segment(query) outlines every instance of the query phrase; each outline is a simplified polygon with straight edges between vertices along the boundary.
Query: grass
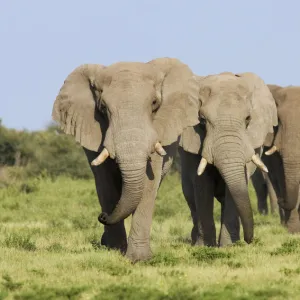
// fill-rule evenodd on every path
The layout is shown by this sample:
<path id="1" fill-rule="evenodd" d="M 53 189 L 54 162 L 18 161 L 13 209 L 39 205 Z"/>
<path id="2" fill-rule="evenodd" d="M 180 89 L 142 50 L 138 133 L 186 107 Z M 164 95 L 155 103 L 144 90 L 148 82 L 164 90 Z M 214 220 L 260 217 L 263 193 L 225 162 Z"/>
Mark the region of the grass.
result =
<path id="1" fill-rule="evenodd" d="M 174 173 L 166 178 L 159 192 L 152 229 L 152 248 L 154 255 L 150 261 L 131 264 L 118 253 L 99 246 L 98 242 L 104 228 L 97 220 L 100 209 L 92 180 L 74 180 L 64 177 L 55 180 L 38 178 L 22 183 L 0 189 L 0 299 L 99 299 L 103 300 L 112 299 L 213 299 L 250 299 L 298 299 L 300 292 L 300 239 L 296 236 L 288 235 L 279 223 L 279 216 L 261 216 L 257 214 L 254 194 L 251 187 L 250 191 L 255 217 L 255 241 L 250 246 L 241 241 L 233 247 L 222 249 L 190 246 L 191 221 L 188 208 L 182 195 L 178 176 Z M 216 216 L 220 214 L 220 205 L 216 202 Z M 130 225 L 130 217 L 125 223 L 128 230 Z M 217 229 L 221 225 L 217 221 Z"/>

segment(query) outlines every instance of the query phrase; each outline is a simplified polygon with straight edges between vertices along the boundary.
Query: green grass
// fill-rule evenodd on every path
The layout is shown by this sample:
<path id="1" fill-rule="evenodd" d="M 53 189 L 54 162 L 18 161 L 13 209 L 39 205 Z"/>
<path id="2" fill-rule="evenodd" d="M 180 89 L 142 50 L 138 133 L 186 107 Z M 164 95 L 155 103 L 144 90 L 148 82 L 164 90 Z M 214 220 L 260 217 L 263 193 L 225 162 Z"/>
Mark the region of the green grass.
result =
<path id="1" fill-rule="evenodd" d="M 163 183 L 157 200 L 151 242 L 154 255 L 150 261 L 131 264 L 116 251 L 109 251 L 103 247 L 99 247 L 98 242 L 104 227 L 96 221 L 100 211 L 93 180 L 74 180 L 63 177 L 56 180 L 38 178 L 12 186 L 0 189 L 0 299 L 102 299 L 188 299 L 244 299 L 299 299 L 300 289 L 300 237 L 288 235 L 279 223 L 279 216 L 261 216 L 257 214 L 253 190 L 250 189 L 255 216 L 255 241 L 250 246 L 241 241 L 233 247 L 222 249 L 190 246 L 190 232 L 192 227 L 188 208 L 182 195 L 178 175 L 168 175 Z M 216 201 L 216 216 L 220 216 L 220 207 Z M 130 225 L 130 217 L 125 223 L 128 230 Z M 217 222 L 218 230 L 221 225 Z"/>

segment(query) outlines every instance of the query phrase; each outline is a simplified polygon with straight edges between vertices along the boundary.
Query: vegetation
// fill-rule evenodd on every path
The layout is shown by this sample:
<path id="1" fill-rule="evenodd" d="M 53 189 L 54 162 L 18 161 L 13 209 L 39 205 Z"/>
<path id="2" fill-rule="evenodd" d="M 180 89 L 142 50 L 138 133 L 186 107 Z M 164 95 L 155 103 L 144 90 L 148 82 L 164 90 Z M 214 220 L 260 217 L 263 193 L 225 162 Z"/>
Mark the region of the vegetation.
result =
<path id="1" fill-rule="evenodd" d="M 299 261 L 300 245 L 299 237 L 287 234 L 284 228 L 280 225 L 278 216 L 259 216 L 256 210 L 254 191 L 250 187 L 250 192 L 255 215 L 255 242 L 250 245 L 240 242 L 233 246 L 224 249 L 190 246 L 191 222 L 188 209 L 182 194 L 178 172 L 173 172 L 166 177 L 159 192 L 152 229 L 152 241 L 153 259 L 133 265 L 116 251 L 110 251 L 98 244 L 104 227 L 96 220 L 100 211 L 93 180 L 89 174 L 89 169 L 81 149 L 64 136 L 57 135 L 49 129 L 45 132 L 21 133 L 27 143 L 20 143 L 18 137 L 20 133 L 14 132 L 2 127 L 0 138 L 1 151 L 5 154 L 5 168 L 10 174 L 0 190 L 0 299 L 99 299 L 103 300 L 112 299 L 188 299 L 260 299 L 298 299 L 300 291 L 300 265 Z M 5 147 L 10 147 L 11 151 L 20 151 L 22 164 L 15 166 L 15 156 L 8 153 Z M 220 217 L 220 207 L 216 200 L 216 219 Z M 9 138 L 14 142 L 6 145 L 3 141 Z M 80 160 L 87 170 L 79 169 Z M 128 218 L 125 224 L 128 230 L 131 220 Z M 57 153 L 64 156 L 65 162 Z M 14 175 L 20 171 L 21 176 Z M 56 163 L 56 159 L 60 160 L 60 164 Z M 63 148 L 63 144 L 70 148 Z"/>

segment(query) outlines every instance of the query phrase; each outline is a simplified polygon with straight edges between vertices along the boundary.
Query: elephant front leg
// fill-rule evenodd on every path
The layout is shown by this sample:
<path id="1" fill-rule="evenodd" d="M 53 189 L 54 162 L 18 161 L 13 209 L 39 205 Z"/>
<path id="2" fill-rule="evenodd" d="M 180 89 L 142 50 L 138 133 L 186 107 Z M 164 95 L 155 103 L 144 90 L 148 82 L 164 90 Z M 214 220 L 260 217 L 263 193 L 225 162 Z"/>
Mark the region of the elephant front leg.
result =
<path id="1" fill-rule="evenodd" d="M 150 236 L 155 200 L 160 183 L 161 176 L 162 172 L 162 158 L 155 154 L 151 155 L 151 163 L 148 164 L 147 169 L 147 175 L 145 179 L 145 187 L 144 191 L 143 196 L 134 213 L 132 217 L 131 227 L 128 239 L 128 245 L 126 255 L 126 257 L 133 262 L 149 260 L 152 256 L 152 253 L 150 245 Z"/>
<path id="2" fill-rule="evenodd" d="M 219 246 L 222 247 L 233 244 L 239 240 L 240 240 L 240 224 L 238 212 L 236 208 L 236 206 L 230 193 L 227 187 L 226 188 L 226 195 L 223 203 L 222 204 L 221 225 L 221 229 L 219 237 Z"/>
<path id="3" fill-rule="evenodd" d="M 284 214 L 285 220 L 285 224 L 287 228 L 289 233 L 295 234 L 299 234 L 300 232 L 300 209 L 299 200 L 298 203 L 295 209 L 288 211 L 286 210 Z"/>
<path id="4" fill-rule="evenodd" d="M 203 244 L 203 240 L 201 238 L 200 232 L 198 228 L 198 226 L 199 222 L 198 222 L 196 206 L 195 197 L 194 186 L 192 182 L 189 178 L 182 176 L 182 188 L 183 194 L 188 205 L 190 210 L 193 223 L 193 227 L 191 231 L 191 240 L 192 240 L 191 244 L 193 245 L 198 244 L 198 245 Z M 184 173 L 183 171 L 182 174 Z"/>
<path id="5" fill-rule="evenodd" d="M 209 175 L 209 170 L 206 170 L 201 176 L 197 176 L 195 180 L 194 186 L 195 198 L 197 217 L 197 227 L 199 236 L 195 244 L 197 245 L 212 246 L 216 246 L 216 231 L 214 219 L 213 215 L 214 205 L 214 184 L 212 179 Z"/>
<path id="6" fill-rule="evenodd" d="M 120 198 L 122 185 L 122 180 L 120 172 L 117 167 L 116 162 L 109 158 L 102 165 L 93 167 L 92 168 L 91 163 L 98 155 L 98 153 L 83 148 L 87 157 L 89 164 L 94 175 L 96 189 L 100 205 L 103 211 L 111 213 L 115 207 Z M 111 249 L 115 249 L 121 251 L 121 253 L 125 254 L 127 249 L 127 240 L 125 228 L 124 221 L 121 221 L 116 224 L 112 225 L 104 225 L 104 232 L 101 238 L 101 245 L 105 246 Z"/>

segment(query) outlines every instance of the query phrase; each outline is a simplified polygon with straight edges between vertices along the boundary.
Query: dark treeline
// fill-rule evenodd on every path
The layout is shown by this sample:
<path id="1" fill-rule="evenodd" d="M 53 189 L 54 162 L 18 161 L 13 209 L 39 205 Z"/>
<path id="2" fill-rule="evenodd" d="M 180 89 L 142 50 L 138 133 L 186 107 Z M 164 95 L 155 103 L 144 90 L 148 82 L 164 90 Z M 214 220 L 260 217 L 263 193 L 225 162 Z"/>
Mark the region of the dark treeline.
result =
<path id="1" fill-rule="evenodd" d="M 18 130 L 6 128 L 2 123 L 0 118 L 0 170 L 9 169 L 15 173 L 18 172 L 19 176 L 28 177 L 43 175 L 54 177 L 61 175 L 65 175 L 74 178 L 93 178 L 84 153 L 80 145 L 76 143 L 72 137 L 61 133 L 58 126 L 54 124 L 49 125 L 45 130 L 31 132 L 24 130 Z M 179 165 L 178 160 L 173 166 L 173 170 L 177 170 Z"/>

